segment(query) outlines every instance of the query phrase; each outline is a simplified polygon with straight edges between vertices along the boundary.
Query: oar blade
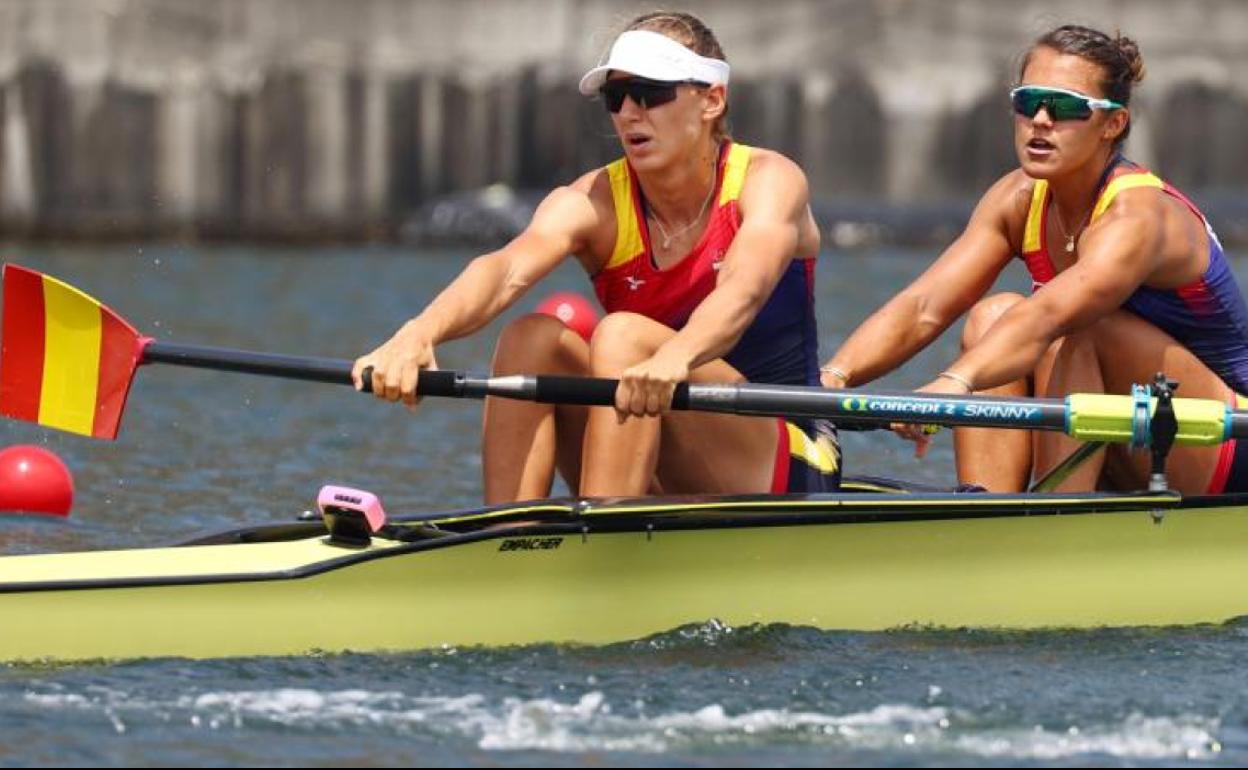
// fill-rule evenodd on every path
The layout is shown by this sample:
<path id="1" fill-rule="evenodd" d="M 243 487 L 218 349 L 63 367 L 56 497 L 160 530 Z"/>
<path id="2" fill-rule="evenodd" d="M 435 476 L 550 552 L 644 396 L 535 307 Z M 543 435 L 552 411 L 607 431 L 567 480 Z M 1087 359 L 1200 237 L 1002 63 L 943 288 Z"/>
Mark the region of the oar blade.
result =
<path id="1" fill-rule="evenodd" d="M 82 435 L 111 440 L 117 436 L 134 373 L 141 359 L 145 339 L 118 315 L 78 289 L 37 271 L 7 263 L 3 270 L 3 311 L 0 329 L 0 415 Z"/>

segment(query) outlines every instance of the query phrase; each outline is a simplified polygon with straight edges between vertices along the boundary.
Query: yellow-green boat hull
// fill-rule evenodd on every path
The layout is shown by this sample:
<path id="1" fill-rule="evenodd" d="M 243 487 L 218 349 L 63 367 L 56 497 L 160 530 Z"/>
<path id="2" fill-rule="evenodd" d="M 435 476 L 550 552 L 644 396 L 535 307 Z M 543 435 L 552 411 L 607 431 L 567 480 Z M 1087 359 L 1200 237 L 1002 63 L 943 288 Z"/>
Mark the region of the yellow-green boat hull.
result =
<path id="1" fill-rule="evenodd" d="M 353 651 L 399 651 L 450 646 L 619 642 L 713 619 L 732 625 L 783 623 L 826 629 L 875 630 L 912 626 L 1030 629 L 1213 624 L 1248 614 L 1248 506 L 1089 496 L 1072 500 L 939 495 L 847 495 L 824 499 L 684 502 L 570 508 L 557 522 L 489 529 L 484 525 L 507 518 L 495 511 L 461 532 L 412 543 L 378 538 L 364 550 L 329 544 L 323 534 L 261 542 L 0 558 L 0 661 L 120 659 L 162 656 L 201 658 Z M 445 520 L 472 523 L 472 515 Z"/>

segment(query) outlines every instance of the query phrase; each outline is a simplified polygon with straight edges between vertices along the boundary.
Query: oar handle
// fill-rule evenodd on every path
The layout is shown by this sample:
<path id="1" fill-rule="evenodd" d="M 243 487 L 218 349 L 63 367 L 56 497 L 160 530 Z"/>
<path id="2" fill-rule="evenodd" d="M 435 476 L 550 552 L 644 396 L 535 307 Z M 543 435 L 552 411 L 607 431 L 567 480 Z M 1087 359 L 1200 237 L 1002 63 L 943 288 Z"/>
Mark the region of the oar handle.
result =
<path id="1" fill-rule="evenodd" d="M 489 377 L 442 370 L 424 370 L 420 372 L 417 390 L 423 396 L 462 398 L 481 398 L 493 396 L 553 404 L 584 406 L 614 406 L 619 380 L 612 379 L 550 375 L 530 376 L 503 376 Z M 697 408 L 690 402 L 690 387 L 686 382 L 676 386 L 671 408 L 681 410 Z M 366 390 L 369 383 L 369 370 L 365 369 Z"/>
<path id="2" fill-rule="evenodd" d="M 543 403 L 551 403 L 593 406 L 615 406 L 615 395 L 620 381 L 613 379 L 540 375 L 534 378 L 536 400 Z M 676 410 L 688 410 L 693 408 L 690 403 L 690 387 L 688 383 L 677 384 L 673 397 L 672 408 Z"/>

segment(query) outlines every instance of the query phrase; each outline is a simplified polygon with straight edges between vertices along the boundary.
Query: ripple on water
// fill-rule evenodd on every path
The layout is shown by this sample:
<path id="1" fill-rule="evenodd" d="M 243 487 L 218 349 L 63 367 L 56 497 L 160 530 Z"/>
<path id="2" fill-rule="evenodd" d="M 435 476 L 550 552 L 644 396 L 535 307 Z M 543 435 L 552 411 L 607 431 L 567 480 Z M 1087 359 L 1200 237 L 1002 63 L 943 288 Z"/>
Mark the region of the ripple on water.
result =
<path id="1" fill-rule="evenodd" d="M 1221 751 L 1218 720 L 1189 714 L 1167 717 L 1132 714 L 1124 719 L 1058 730 L 1037 726 L 1005 727 L 979 724 L 975 716 L 955 709 L 886 703 L 861 712 L 833 713 L 772 708 L 731 712 L 715 702 L 690 710 L 662 710 L 649 713 L 646 705 L 592 690 L 570 699 L 501 697 L 475 693 L 454 697 L 418 697 L 396 690 L 282 688 L 245 690 L 213 690 L 153 700 L 103 686 L 80 692 L 28 691 L 24 696 L 26 707 L 60 716 L 91 714 L 104 718 L 117 734 L 156 723 L 209 731 L 264 732 L 275 726 L 294 732 L 384 733 L 468 742 L 485 751 L 613 752 L 697 754 L 704 751 L 798 745 L 848 751 L 956 760 L 999 759 L 1051 761 L 1076 758 L 1124 760 L 1211 760 Z"/>

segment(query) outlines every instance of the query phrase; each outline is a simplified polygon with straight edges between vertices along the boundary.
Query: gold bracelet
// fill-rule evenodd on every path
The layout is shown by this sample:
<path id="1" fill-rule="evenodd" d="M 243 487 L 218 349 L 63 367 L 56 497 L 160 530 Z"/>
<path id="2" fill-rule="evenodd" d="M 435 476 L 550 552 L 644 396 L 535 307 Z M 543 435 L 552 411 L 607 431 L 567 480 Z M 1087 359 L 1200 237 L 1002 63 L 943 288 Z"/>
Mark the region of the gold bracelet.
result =
<path id="1" fill-rule="evenodd" d="M 832 365 L 827 365 L 820 368 L 819 372 L 829 374 L 840 379 L 843 383 L 848 384 L 849 376 L 841 369 Z"/>
<path id="2" fill-rule="evenodd" d="M 974 392 L 975 388 L 969 379 L 953 371 L 946 370 L 938 374 L 938 378 L 944 378 L 952 380 L 960 384 L 965 387 L 968 394 Z"/>

